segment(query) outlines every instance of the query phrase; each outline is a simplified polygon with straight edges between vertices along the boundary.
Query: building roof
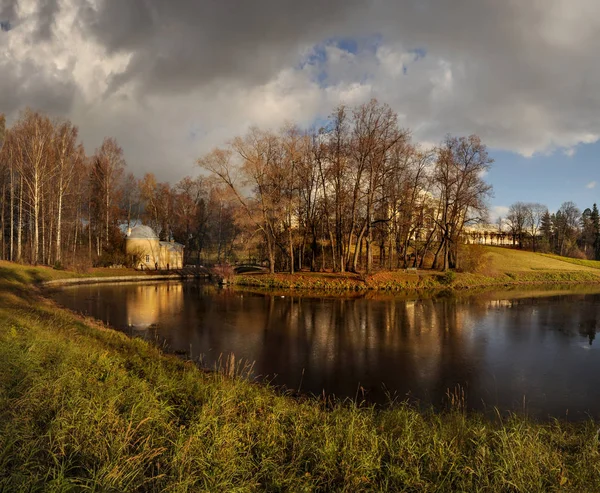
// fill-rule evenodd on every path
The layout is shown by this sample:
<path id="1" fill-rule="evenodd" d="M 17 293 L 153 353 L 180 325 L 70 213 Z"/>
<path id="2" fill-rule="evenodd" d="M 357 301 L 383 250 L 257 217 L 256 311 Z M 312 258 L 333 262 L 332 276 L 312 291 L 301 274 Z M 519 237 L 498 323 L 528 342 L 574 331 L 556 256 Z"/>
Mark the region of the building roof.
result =
<path id="1" fill-rule="evenodd" d="M 160 241 L 160 246 L 165 248 L 170 251 L 174 252 L 183 250 L 184 246 L 182 244 L 175 242 L 164 241 Z"/>
<path id="2" fill-rule="evenodd" d="M 148 226 L 142 225 L 138 225 L 131 229 L 130 234 L 126 237 L 129 239 L 158 239 L 158 236 L 153 229 Z"/>

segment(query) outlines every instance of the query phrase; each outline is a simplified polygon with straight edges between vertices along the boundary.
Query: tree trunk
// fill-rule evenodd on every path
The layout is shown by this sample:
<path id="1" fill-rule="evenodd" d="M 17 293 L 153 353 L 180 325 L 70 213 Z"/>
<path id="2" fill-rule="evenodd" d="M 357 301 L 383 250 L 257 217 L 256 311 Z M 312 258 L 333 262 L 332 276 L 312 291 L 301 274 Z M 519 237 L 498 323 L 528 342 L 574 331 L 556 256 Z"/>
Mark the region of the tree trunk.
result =
<path id="1" fill-rule="evenodd" d="M 449 269 L 449 243 L 447 237 L 444 237 L 443 242 L 444 247 L 443 250 L 443 266 L 442 271 L 445 272 Z"/>
<path id="2" fill-rule="evenodd" d="M 39 185 L 39 178 L 36 173 L 34 177 L 33 198 L 33 216 L 34 235 L 32 247 L 32 262 L 35 266 L 38 262 L 39 248 L 39 213 L 40 208 Z"/>
<path id="3" fill-rule="evenodd" d="M 272 240 L 268 234 L 267 236 L 267 246 L 268 252 L 269 266 L 269 270 L 271 274 L 275 274 L 275 262 L 274 247 L 272 241 Z"/>
<path id="4" fill-rule="evenodd" d="M 288 235 L 289 251 L 289 252 L 290 274 L 294 274 L 294 256 L 293 237 L 291 225 L 291 216 L 289 219 Z"/>
<path id="5" fill-rule="evenodd" d="M 14 172 L 11 164 L 10 179 L 10 256 L 9 260 L 14 262 L 14 185 L 15 187 L 14 180 Z"/>
<path id="6" fill-rule="evenodd" d="M 23 200 L 23 178 L 21 174 L 20 178 L 19 195 L 18 222 L 17 227 L 17 251 L 16 260 L 21 263 L 22 257 L 22 232 Z"/>
<path id="7" fill-rule="evenodd" d="M 56 262 L 60 264 L 62 260 L 61 249 L 61 240 L 62 218 L 62 201 L 63 197 L 62 184 L 62 179 L 59 187 L 58 202 L 56 234 Z"/>
<path id="8" fill-rule="evenodd" d="M 6 249 L 5 226 L 5 195 L 6 189 L 5 191 L 6 186 L 4 182 L 3 184 L 2 191 L 2 211 L 1 209 L 2 216 L 2 221 L 1 219 L 2 227 L 2 260 L 6 259 Z"/>
<path id="9" fill-rule="evenodd" d="M 371 274 L 373 267 L 373 256 L 372 247 L 373 249 L 372 242 L 373 241 L 372 234 L 372 229 L 370 225 L 367 227 L 366 242 L 366 253 L 367 257 L 366 268 L 367 274 Z"/>
<path id="10" fill-rule="evenodd" d="M 352 266 L 352 272 L 356 273 L 358 270 L 358 262 L 362 247 L 362 242 L 367 226 L 366 221 L 361 230 L 357 238 L 353 259 Z"/>

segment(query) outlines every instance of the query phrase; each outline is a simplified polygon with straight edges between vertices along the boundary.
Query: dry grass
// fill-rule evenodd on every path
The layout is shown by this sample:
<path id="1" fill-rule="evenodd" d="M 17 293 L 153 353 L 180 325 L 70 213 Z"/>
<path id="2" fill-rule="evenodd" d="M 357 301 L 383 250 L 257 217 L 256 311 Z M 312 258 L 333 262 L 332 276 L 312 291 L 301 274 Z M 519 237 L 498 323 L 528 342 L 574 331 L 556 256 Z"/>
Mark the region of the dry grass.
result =
<path id="1" fill-rule="evenodd" d="M 453 395 L 454 403 L 445 413 L 420 412 L 403 404 L 384 410 L 313 398 L 298 399 L 280 395 L 266 386 L 253 384 L 227 366 L 225 373 L 201 371 L 191 364 L 163 355 L 152 345 L 86 321 L 43 300 L 27 282 L 17 280 L 25 274 L 2 265 L 0 281 L 0 491 L 349 491 L 404 491 L 411 492 L 478 491 L 493 492 L 600 491 L 600 456 L 596 422 L 570 423 L 555 421 L 540 424 L 519 416 L 489 418 L 465 413 L 460 394 Z"/>
<path id="2" fill-rule="evenodd" d="M 568 283 L 600 283 L 600 262 L 587 261 L 491 246 L 474 246 L 481 250 L 482 258 L 480 271 L 476 273 L 460 272 L 446 276 L 436 271 L 428 270 L 413 271 L 409 270 L 383 271 L 367 276 L 355 274 L 313 273 L 300 272 L 293 275 L 284 273 L 270 274 L 265 273 L 240 275 L 233 278 L 236 284 L 244 286 L 253 286 L 270 289 L 301 289 L 338 291 L 343 290 L 363 291 L 368 290 L 390 291 L 413 290 L 446 289 L 450 288 L 459 289 L 500 285 Z"/>
<path id="3" fill-rule="evenodd" d="M 592 267 L 572 262 L 576 259 L 570 259 L 566 257 L 554 256 L 550 256 L 542 254 L 499 247 L 486 246 L 490 260 L 489 269 L 494 272 L 503 273 L 509 272 L 514 273 L 538 271 L 567 271 L 582 272 L 584 271 L 597 273 Z"/>

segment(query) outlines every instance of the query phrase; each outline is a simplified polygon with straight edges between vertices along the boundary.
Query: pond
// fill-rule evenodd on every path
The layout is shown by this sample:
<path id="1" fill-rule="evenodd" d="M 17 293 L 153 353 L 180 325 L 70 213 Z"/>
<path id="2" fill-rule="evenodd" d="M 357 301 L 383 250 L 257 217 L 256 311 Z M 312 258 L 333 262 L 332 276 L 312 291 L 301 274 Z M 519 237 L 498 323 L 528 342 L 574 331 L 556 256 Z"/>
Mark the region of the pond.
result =
<path id="1" fill-rule="evenodd" d="M 449 391 L 463 395 L 469 409 L 526 411 L 529 415 L 544 418 L 549 416 L 582 419 L 588 416 L 600 417 L 600 340 L 595 339 L 600 323 L 600 288 L 581 288 L 577 290 L 522 290 L 454 296 L 421 297 L 376 295 L 339 297 L 292 293 L 265 293 L 221 288 L 196 282 L 171 282 L 150 284 L 104 284 L 70 287 L 51 293 L 51 297 L 64 306 L 97 318 L 128 334 L 154 340 L 174 352 L 184 353 L 210 367 L 231 353 L 239 360 L 253 363 L 253 375 L 292 390 L 383 403 L 396 399 L 439 408 L 447 404 Z"/>

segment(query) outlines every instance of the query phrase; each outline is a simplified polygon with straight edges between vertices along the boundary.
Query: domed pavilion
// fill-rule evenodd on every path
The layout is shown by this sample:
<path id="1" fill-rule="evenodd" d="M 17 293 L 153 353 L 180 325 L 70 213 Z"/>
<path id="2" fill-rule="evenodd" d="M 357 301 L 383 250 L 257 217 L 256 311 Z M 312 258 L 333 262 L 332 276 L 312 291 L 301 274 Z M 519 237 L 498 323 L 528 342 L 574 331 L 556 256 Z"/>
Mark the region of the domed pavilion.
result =
<path id="1" fill-rule="evenodd" d="M 184 246 L 173 241 L 160 241 L 159 237 L 151 227 L 144 225 L 139 225 L 132 228 L 128 229 L 126 239 L 126 254 L 133 256 L 136 260 L 135 268 L 141 270 L 158 270 L 181 269 L 183 266 L 183 252 Z"/>

